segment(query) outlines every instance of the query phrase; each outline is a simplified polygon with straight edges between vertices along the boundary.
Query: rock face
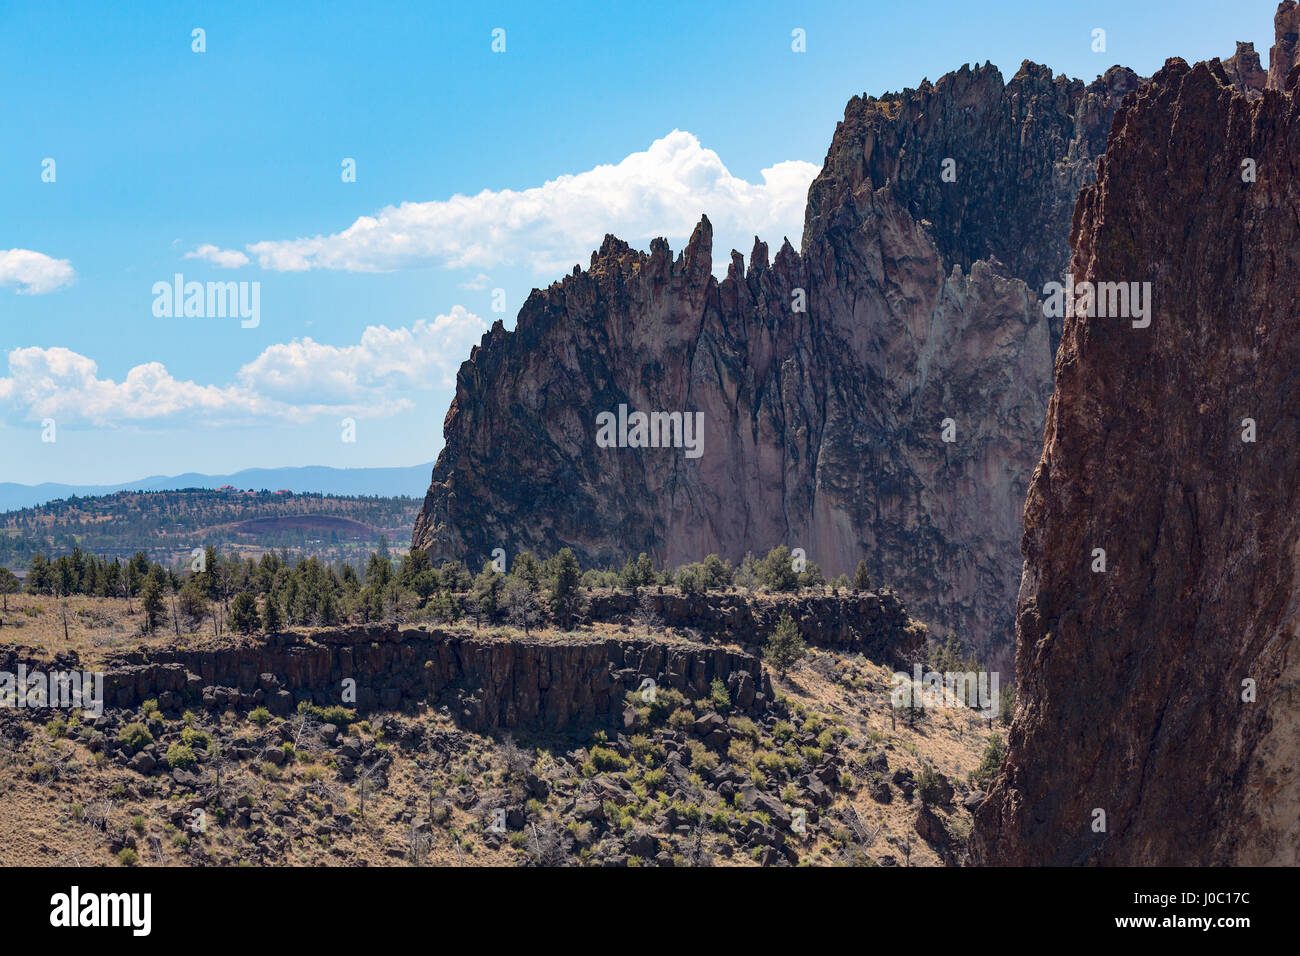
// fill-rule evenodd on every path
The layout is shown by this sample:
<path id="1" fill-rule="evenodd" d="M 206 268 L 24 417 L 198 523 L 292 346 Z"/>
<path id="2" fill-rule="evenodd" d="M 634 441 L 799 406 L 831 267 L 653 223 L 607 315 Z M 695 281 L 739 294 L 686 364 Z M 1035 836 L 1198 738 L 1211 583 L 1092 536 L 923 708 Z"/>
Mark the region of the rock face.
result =
<path id="1" fill-rule="evenodd" d="M 266 706 L 274 713 L 287 714 L 303 699 L 324 706 L 340 704 L 343 679 L 356 680 L 356 706 L 360 711 L 404 709 L 422 703 L 447 706 L 462 727 L 475 732 L 514 727 L 558 732 L 594 726 L 617 727 L 625 707 L 624 695 L 639 688 L 643 679 L 699 697 L 706 696 L 714 678 L 726 683 L 736 710 L 756 715 L 773 700 L 770 680 L 755 657 L 725 648 L 650 640 L 547 640 L 471 638 L 436 631 L 378 626 L 360 626 L 304 635 L 290 634 L 233 648 L 151 651 L 147 657 L 137 652 L 106 666 L 103 686 L 106 707 L 138 707 L 145 699 L 156 699 L 165 711 L 192 706 L 219 708 Z M 45 668 L 10 651 L 0 654 L 0 663 L 13 672 L 21 661 L 37 671 Z"/>
<path id="2" fill-rule="evenodd" d="M 1284 0 L 1277 9 L 1274 22 L 1276 41 L 1270 52 L 1270 64 L 1268 74 L 1268 86 L 1273 89 L 1284 90 L 1289 73 L 1300 57 L 1300 5 L 1293 0 Z"/>
<path id="3" fill-rule="evenodd" d="M 692 630 L 702 638 L 743 645 L 759 652 L 783 613 L 789 615 L 806 644 L 862 654 L 873 662 L 906 668 L 924 655 L 924 628 L 911 619 L 895 595 L 868 593 L 836 597 L 820 596 L 789 597 L 782 595 L 773 600 L 755 601 L 743 599 L 739 595 L 714 593 L 682 595 L 672 591 L 660 594 L 649 588 L 636 598 L 631 592 L 597 593 L 588 601 L 587 620 L 635 624 L 639 618 L 647 618 L 658 626 Z"/>
<path id="4" fill-rule="evenodd" d="M 1136 328 L 1124 318 L 1071 317 L 1066 322 L 1042 453 L 1025 510 L 1025 574 L 1018 605 L 1017 709 L 1002 775 L 978 811 L 971 858 L 985 864 L 1209 865 L 1300 864 L 1300 661 L 1296 639 L 1300 608 L 1300 486 L 1295 478 L 1300 460 L 1300 329 L 1294 306 L 1300 287 L 1300 185 L 1294 169 L 1300 150 L 1300 70 L 1284 78 L 1271 66 L 1267 89 L 1249 97 L 1217 60 L 1191 67 L 1175 58 L 1119 111 L 1096 185 L 1084 190 L 1075 215 L 1073 273 L 1085 281 L 1151 281 L 1154 310 L 1149 328 Z M 1272 66 L 1285 63 L 1295 41 L 1295 4 L 1282 6 Z M 1094 548 L 1105 549 L 1105 572 L 1094 573 Z M 1105 813 L 1105 832 L 1094 832 L 1099 810 Z"/>
<path id="5" fill-rule="evenodd" d="M 510 554 L 572 547 L 585 565 L 619 564 L 642 550 L 672 566 L 716 552 L 733 560 L 782 544 L 801 548 L 829 574 L 850 572 L 862 558 L 875 578 L 895 586 L 916 615 L 941 634 L 953 628 L 995 664 L 1010 660 L 1023 499 L 1040 446 L 1057 335 L 1038 303 L 1042 283 L 1064 271 L 1068 254 L 1068 223 L 1079 187 L 1090 179 L 1120 98 L 1139 83 L 1134 73 L 1116 67 L 1088 86 L 1027 62 L 1008 84 L 992 66 L 963 69 L 894 96 L 851 99 L 809 197 L 801 254 L 786 241 L 773 258 L 757 238 L 747 266 L 738 252 L 721 283 L 712 276 L 711 226 L 705 217 L 676 258 L 661 239 L 646 254 L 608 236 L 589 266 L 530 296 L 510 333 L 498 322 L 462 366 L 444 427 L 446 442 L 413 535 L 413 546 L 478 566 L 499 546 Z M 597 443 L 599 413 L 626 411 L 699 413 L 703 433 L 698 457 L 683 447 L 603 447 Z M 944 419 L 952 419 L 951 443 L 943 440 Z"/>

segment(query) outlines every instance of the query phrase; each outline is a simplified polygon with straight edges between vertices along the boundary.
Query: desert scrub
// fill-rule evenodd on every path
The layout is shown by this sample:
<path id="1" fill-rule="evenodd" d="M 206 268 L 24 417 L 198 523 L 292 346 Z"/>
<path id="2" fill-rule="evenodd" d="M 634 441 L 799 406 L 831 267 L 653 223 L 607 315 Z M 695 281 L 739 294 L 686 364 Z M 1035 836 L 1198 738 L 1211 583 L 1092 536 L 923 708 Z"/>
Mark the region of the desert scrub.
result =
<path id="1" fill-rule="evenodd" d="M 759 752 L 755 758 L 755 765 L 764 772 L 775 775 L 781 775 L 786 766 L 784 758 L 776 753 L 764 750 Z"/>
<path id="2" fill-rule="evenodd" d="M 756 723 L 748 717 L 742 716 L 732 716 L 727 722 L 729 727 L 737 733 L 755 743 L 759 740 L 760 732 Z"/>
<path id="3" fill-rule="evenodd" d="M 729 742 L 727 754 L 728 758 L 732 763 L 744 766 L 749 766 L 754 757 L 754 747 L 747 741 L 734 739 Z"/>
<path id="4" fill-rule="evenodd" d="M 663 746 L 645 735 L 635 735 L 629 742 L 633 755 L 640 761 L 648 766 L 660 766 L 666 757 L 666 752 Z"/>
<path id="5" fill-rule="evenodd" d="M 938 774 L 930 764 L 926 763 L 922 765 L 916 776 L 917 791 L 923 804 L 927 805 L 938 801 L 942 792 L 942 786 Z"/>
<path id="6" fill-rule="evenodd" d="M 595 746 L 590 753 L 590 762 L 598 771 L 625 771 L 629 765 L 629 761 L 610 748 Z"/>
<path id="7" fill-rule="evenodd" d="M 697 771 L 710 771 L 717 768 L 719 761 L 718 756 L 699 741 L 693 740 L 687 743 L 691 754 L 690 766 Z"/>
<path id="8" fill-rule="evenodd" d="M 271 713 L 263 706 L 260 705 L 249 712 L 248 719 L 259 726 L 265 726 L 272 718 Z"/>
<path id="9" fill-rule="evenodd" d="M 133 754 L 153 742 L 153 736 L 143 724 L 138 722 L 133 722 L 126 725 L 119 731 L 118 740 Z"/>
<path id="10" fill-rule="evenodd" d="M 166 760 L 169 766 L 175 769 L 188 769 L 197 761 L 192 748 L 186 743 L 178 742 L 173 744 L 167 749 Z"/>
<path id="11" fill-rule="evenodd" d="M 683 707 L 675 710 L 671 713 L 668 719 L 668 724 L 671 729 L 681 731 L 688 731 L 691 729 L 695 719 L 693 712 L 687 708 Z"/>
<path id="12" fill-rule="evenodd" d="M 120 865 L 129 867 L 135 865 L 138 861 L 138 856 L 136 852 L 129 848 L 124 848 L 117 853 L 116 857 Z"/>
<path id="13" fill-rule="evenodd" d="M 732 703 L 730 695 L 724 683 L 716 677 L 711 683 L 709 702 L 715 710 L 721 713 L 729 711 Z"/>
<path id="14" fill-rule="evenodd" d="M 181 731 L 181 742 L 190 747 L 198 746 L 206 751 L 211 750 L 211 737 L 206 733 L 196 728 L 187 725 Z"/>

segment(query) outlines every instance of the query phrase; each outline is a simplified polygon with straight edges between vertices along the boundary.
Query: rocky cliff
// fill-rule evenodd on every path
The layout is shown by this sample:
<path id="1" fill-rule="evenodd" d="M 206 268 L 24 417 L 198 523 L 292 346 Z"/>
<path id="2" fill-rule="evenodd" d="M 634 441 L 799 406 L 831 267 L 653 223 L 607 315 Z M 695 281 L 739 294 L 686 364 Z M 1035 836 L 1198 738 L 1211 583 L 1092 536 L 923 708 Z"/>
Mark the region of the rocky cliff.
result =
<path id="1" fill-rule="evenodd" d="M 235 646 L 197 650 L 168 649 L 133 653 L 103 666 L 105 706 L 135 707 L 152 698 L 167 712 L 190 706 L 225 709 L 263 705 L 276 714 L 289 714 L 301 700 L 324 706 L 345 703 L 362 711 L 412 709 L 421 704 L 445 706 L 463 728 L 476 731 L 510 728 L 557 731 L 620 725 L 627 692 L 638 690 L 646 677 L 662 686 L 703 698 L 716 678 L 726 684 L 737 711 L 758 714 L 773 700 L 770 681 L 756 657 L 726 648 L 659 640 L 480 638 L 431 630 L 370 625 L 300 634 L 292 632 Z M 37 672 L 46 668 L 17 650 L 0 651 L 0 670 L 14 672 L 20 663 Z M 343 680 L 355 680 L 355 702 L 343 701 Z M 58 659 L 58 668 L 80 669 L 73 655 Z"/>
<path id="2" fill-rule="evenodd" d="M 1300 446 L 1300 331 L 1294 304 L 1300 289 L 1300 70 L 1280 71 L 1294 56 L 1296 7 L 1281 6 L 1266 90 L 1259 71 L 1233 69 L 1172 59 L 1118 114 L 1096 185 L 1084 190 L 1075 215 L 1073 272 L 1080 281 L 1152 282 L 1153 319 L 1145 329 L 1124 318 L 1071 317 L 1065 324 L 1042 454 L 1025 506 L 1026 569 L 1018 605 L 1017 710 L 1002 775 L 978 813 L 972 856 L 979 864 L 1300 864 L 1300 658 L 1296 641 L 1300 594 L 1300 493 L 1295 477 Z"/>
<path id="3" fill-rule="evenodd" d="M 747 263 L 736 251 L 723 281 L 713 277 L 711 227 L 705 217 L 676 258 L 662 239 L 644 253 L 608 236 L 589 266 L 530 296 L 510 333 L 498 322 L 462 366 L 444 427 L 446 442 L 413 536 L 413 546 L 478 564 L 495 548 L 548 552 L 571 546 L 585 564 L 618 563 L 642 550 L 673 566 L 716 552 L 734 560 L 785 542 L 836 575 L 865 559 L 873 576 L 896 586 L 913 612 L 939 633 L 953 628 L 993 662 L 1009 661 L 1023 499 L 1041 441 L 1057 334 L 1038 303 L 1042 283 L 1067 265 L 1069 219 L 1079 187 L 1090 180 L 1119 99 L 1139 82 L 1134 73 L 1116 67 L 1088 86 L 1027 62 L 1007 84 L 992 66 L 962 69 L 902 94 L 851 99 L 809 197 L 801 253 L 785 242 L 773 257 L 757 238 Z M 632 411 L 697 413 L 703 437 L 697 455 L 684 447 L 602 447 L 597 415 Z"/>
<path id="4" fill-rule="evenodd" d="M 751 600 L 732 593 L 682 594 L 670 590 L 660 593 L 648 589 L 637 596 L 628 591 L 596 593 L 587 602 L 586 620 L 628 624 L 649 623 L 659 627 L 683 629 L 704 639 L 744 645 L 759 653 L 782 615 L 789 615 L 807 645 L 862 654 L 871 661 L 905 669 L 923 657 L 925 629 L 911 618 L 894 593 L 867 593 L 838 596 L 778 596 L 765 600 Z"/>

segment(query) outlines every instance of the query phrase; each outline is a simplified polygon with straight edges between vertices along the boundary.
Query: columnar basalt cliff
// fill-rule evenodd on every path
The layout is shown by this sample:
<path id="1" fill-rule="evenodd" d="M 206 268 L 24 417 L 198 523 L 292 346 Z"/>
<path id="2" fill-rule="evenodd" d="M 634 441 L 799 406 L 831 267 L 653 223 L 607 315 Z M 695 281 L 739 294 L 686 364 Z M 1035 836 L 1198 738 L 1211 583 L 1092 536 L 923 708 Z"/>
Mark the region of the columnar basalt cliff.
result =
<path id="1" fill-rule="evenodd" d="M 738 711 L 760 713 L 773 699 L 770 681 L 756 657 L 727 648 L 649 639 L 574 639 L 560 640 L 479 638 L 436 631 L 374 625 L 281 636 L 222 648 L 136 652 L 103 667 L 105 706 L 130 708 L 155 698 L 164 710 L 177 711 L 190 705 L 217 708 L 265 706 L 274 713 L 289 714 L 300 700 L 329 706 L 342 702 L 342 680 L 354 679 L 358 710 L 400 710 L 422 704 L 446 706 L 464 729 L 479 731 L 519 727 L 552 732 L 618 724 L 625 706 L 625 696 L 649 677 L 662 686 L 705 697 L 716 678 L 726 685 Z M 20 662 L 39 672 L 43 667 L 11 649 L 0 654 L 0 669 L 14 671 Z M 60 661 L 60 668 L 78 669 L 76 658 Z"/>
<path id="2" fill-rule="evenodd" d="M 909 665 L 924 655 L 924 627 L 912 619 L 893 593 L 867 593 L 835 597 L 821 596 L 787 597 L 761 601 L 747 600 L 736 594 L 716 593 L 683 595 L 674 591 L 661 593 L 649 589 L 638 596 L 629 591 L 594 594 L 588 601 L 587 618 L 592 621 L 636 623 L 646 619 L 658 626 L 689 630 L 704 639 L 741 644 L 758 652 L 784 614 L 790 616 L 802 638 L 811 646 L 861 653 L 874 662 L 898 666 Z"/>
<path id="3" fill-rule="evenodd" d="M 863 558 L 874 576 L 897 587 L 912 611 L 940 634 L 954 628 L 994 664 L 1009 661 L 1024 493 L 1041 444 L 1056 335 L 1038 302 L 1040 286 L 1067 265 L 1069 219 L 1079 186 L 1090 180 L 1118 102 L 1139 80 L 1118 67 L 1088 86 L 1027 62 L 1008 84 L 992 66 L 961 70 L 896 96 L 851 99 L 809 198 L 801 254 L 786 241 L 773 258 L 757 238 L 747 265 L 737 252 L 722 282 L 712 276 L 712 230 L 706 217 L 676 258 L 661 239 L 645 254 L 610 236 L 584 269 L 529 297 L 512 333 L 497 323 L 463 365 L 444 428 L 446 438 L 412 542 L 435 555 L 480 563 L 496 548 L 549 552 L 570 546 L 586 564 L 618 563 L 642 550 L 668 565 L 698 560 L 713 551 L 734 560 L 781 543 L 802 548 L 830 574 L 850 571 Z M 622 405 L 630 411 L 701 412 L 702 454 L 689 458 L 684 449 L 598 447 L 596 416 Z M 952 442 L 942 440 L 943 420 L 953 419 Z"/>
<path id="4" fill-rule="evenodd" d="M 1300 452 L 1300 327 L 1294 308 L 1300 289 L 1300 70 L 1278 71 L 1294 46 L 1294 3 L 1281 7 L 1267 89 L 1242 90 L 1241 71 L 1172 59 L 1118 114 L 1096 185 L 1083 191 L 1075 217 L 1073 271 L 1081 281 L 1152 281 L 1154 314 L 1148 329 L 1116 317 L 1067 319 L 1041 457 L 1025 506 L 1026 569 L 1018 606 L 1017 709 L 1001 777 L 978 812 L 972 859 L 991 864 L 1300 864 L 1300 659 L 1296 639 L 1300 606 L 1298 456 Z M 1105 550 L 1105 573 L 1093 572 L 1096 548 Z"/>

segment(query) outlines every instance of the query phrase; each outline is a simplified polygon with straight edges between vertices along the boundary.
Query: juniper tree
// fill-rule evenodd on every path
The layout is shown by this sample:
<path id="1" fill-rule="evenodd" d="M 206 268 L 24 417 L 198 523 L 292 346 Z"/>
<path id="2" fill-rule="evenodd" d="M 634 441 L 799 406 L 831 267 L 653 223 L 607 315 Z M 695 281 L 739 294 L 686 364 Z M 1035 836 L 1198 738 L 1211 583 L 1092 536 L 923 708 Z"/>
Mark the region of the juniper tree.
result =
<path id="1" fill-rule="evenodd" d="M 579 590 L 580 580 L 580 568 L 572 550 L 566 547 L 560 550 L 555 556 L 553 563 L 553 578 L 550 597 L 550 609 L 558 624 L 564 629 L 568 629 L 574 616 L 580 610 L 581 598 Z"/>
<path id="2" fill-rule="evenodd" d="M 261 627 L 261 620 L 258 613 L 256 597 L 252 593 L 245 591 L 240 591 L 232 600 L 229 612 L 229 624 L 232 629 L 244 634 L 252 634 Z"/>
<path id="3" fill-rule="evenodd" d="M 783 677 L 791 667 L 806 655 L 806 646 L 792 618 L 788 613 L 784 613 L 779 620 L 776 628 L 769 637 L 764 649 L 763 657 Z"/>
<path id="4" fill-rule="evenodd" d="M 7 613 L 7 597 L 11 594 L 17 593 L 19 587 L 19 583 L 17 578 L 8 568 L 0 567 L 0 594 L 3 598 L 3 610 Z"/>

